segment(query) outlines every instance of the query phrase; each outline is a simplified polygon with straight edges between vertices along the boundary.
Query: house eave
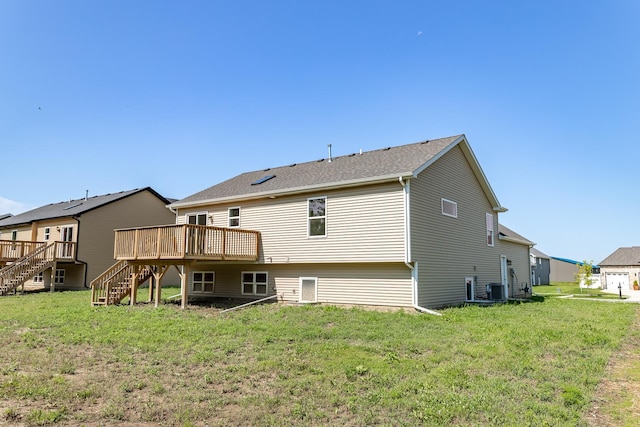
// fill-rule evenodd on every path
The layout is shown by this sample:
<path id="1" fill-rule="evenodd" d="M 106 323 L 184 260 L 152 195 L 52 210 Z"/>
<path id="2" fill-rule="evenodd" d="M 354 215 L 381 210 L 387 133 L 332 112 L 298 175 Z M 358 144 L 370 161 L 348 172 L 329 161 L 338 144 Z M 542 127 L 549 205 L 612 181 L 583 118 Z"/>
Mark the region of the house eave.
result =
<path id="1" fill-rule="evenodd" d="M 286 196 L 313 192 L 334 190 L 338 189 L 386 183 L 391 182 L 398 182 L 399 178 L 413 178 L 413 172 L 407 172 L 396 174 L 346 181 L 317 185 L 295 187 L 279 190 L 254 193 L 207 199 L 185 202 L 176 202 L 167 206 L 171 209 L 176 209 L 202 206 L 205 205 L 217 204 L 270 198 L 274 198 Z"/>
<path id="2" fill-rule="evenodd" d="M 500 234 L 499 239 L 504 241 L 509 242 L 526 245 L 531 247 L 536 245 L 536 243 L 511 237 L 505 236 L 501 236 Z"/>
<path id="3" fill-rule="evenodd" d="M 505 212 L 509 210 L 501 205 L 479 163 L 464 134 L 463 134 L 449 144 L 446 148 L 442 150 L 435 156 L 430 159 L 413 172 L 414 179 L 417 176 L 435 162 L 446 154 L 453 148 L 459 145 L 472 170 L 479 182 L 485 194 L 490 201 L 494 212 L 501 213 Z"/>

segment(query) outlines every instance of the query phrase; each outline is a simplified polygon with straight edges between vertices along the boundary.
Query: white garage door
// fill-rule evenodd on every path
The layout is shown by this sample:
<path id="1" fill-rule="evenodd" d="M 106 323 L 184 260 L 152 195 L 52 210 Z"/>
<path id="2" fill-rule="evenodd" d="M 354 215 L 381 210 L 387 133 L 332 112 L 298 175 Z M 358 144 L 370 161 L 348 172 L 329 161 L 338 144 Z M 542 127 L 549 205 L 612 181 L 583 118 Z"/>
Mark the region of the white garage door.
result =
<path id="1" fill-rule="evenodd" d="M 617 290 L 620 284 L 622 288 L 626 290 L 630 289 L 629 277 L 629 273 L 610 273 L 606 272 L 606 283 L 607 289 L 612 290 Z"/>

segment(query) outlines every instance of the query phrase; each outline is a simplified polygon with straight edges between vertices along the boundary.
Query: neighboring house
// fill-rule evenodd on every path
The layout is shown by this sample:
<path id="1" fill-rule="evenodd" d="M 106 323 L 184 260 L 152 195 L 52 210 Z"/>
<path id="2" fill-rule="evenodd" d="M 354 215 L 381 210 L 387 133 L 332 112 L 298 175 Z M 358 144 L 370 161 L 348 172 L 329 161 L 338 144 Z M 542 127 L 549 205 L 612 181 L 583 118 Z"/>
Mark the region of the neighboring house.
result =
<path id="1" fill-rule="evenodd" d="M 552 283 L 557 282 L 576 282 L 579 269 L 583 262 L 573 260 L 565 258 L 555 257 L 552 256 L 550 260 L 550 280 Z M 600 281 L 600 269 L 599 265 L 592 265 L 592 283 L 591 288 L 598 288 L 601 286 Z M 580 281 L 580 287 L 586 287 L 582 281 Z"/>
<path id="2" fill-rule="evenodd" d="M 171 204 L 170 208 L 177 213 L 177 224 L 170 227 L 150 227 L 116 231 L 116 258 L 138 268 L 151 267 L 159 275 L 171 265 L 181 265 L 182 303 L 185 307 L 189 297 L 212 296 L 257 299 L 269 296 L 291 302 L 375 305 L 424 309 L 458 304 L 474 300 L 501 299 L 524 296 L 519 284 L 529 282 L 528 243 L 498 238 L 498 213 L 504 212 L 464 135 L 451 137 L 244 173 Z M 107 289 L 126 285 L 126 278 L 111 281 L 106 274 L 96 281 L 93 304 L 113 303 L 120 299 L 108 295 Z M 510 286 L 510 268 L 517 272 L 517 286 Z M 135 242 L 146 242 L 145 248 Z"/>
<path id="3" fill-rule="evenodd" d="M 510 292 L 509 297 L 524 294 L 531 297 L 530 255 L 530 251 L 535 244 L 524 237 L 503 225 L 499 223 L 499 239 L 501 246 L 501 250 L 506 258 L 507 269 L 500 270 L 507 273 L 506 279 L 509 284 Z"/>
<path id="4" fill-rule="evenodd" d="M 145 188 L 51 204 L 0 220 L 0 262 L 7 265 L 0 270 L 0 295 L 23 284 L 50 288 L 75 289 L 88 287 L 92 280 L 114 263 L 114 229 L 118 228 L 175 222 L 175 215 L 165 206 L 170 202 L 148 186 Z"/>
<path id="5" fill-rule="evenodd" d="M 535 248 L 531 248 L 531 267 L 532 281 L 533 285 L 550 285 L 550 257 Z"/>
<path id="6" fill-rule="evenodd" d="M 554 283 L 561 282 L 575 282 L 579 267 L 580 262 L 574 260 L 552 256 L 550 259 L 550 282 Z"/>
<path id="7" fill-rule="evenodd" d="M 635 246 L 631 247 L 623 247 L 619 248 L 599 263 L 603 286 L 609 289 L 617 289 L 619 285 L 624 289 L 633 289 L 633 285 L 635 281 L 640 282 L 640 246 Z"/>

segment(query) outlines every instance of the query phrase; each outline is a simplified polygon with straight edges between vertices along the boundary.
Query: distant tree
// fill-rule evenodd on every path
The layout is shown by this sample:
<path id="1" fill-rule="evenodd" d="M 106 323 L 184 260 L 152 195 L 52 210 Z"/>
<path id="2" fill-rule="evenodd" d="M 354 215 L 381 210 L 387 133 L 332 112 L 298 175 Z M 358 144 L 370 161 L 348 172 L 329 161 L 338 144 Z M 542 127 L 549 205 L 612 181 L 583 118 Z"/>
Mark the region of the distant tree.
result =
<path id="1" fill-rule="evenodd" d="M 576 275 L 576 280 L 582 291 L 582 287 L 586 287 L 589 291 L 590 294 L 591 290 L 591 286 L 593 283 L 593 260 L 588 263 L 585 259 L 579 266 L 578 271 Z"/>

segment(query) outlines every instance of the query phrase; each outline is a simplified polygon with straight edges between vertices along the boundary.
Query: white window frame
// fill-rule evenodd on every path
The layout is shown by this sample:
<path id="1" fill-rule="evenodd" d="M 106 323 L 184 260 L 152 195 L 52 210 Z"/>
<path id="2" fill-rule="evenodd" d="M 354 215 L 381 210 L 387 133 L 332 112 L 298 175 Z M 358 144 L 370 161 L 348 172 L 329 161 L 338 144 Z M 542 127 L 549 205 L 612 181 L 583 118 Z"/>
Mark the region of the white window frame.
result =
<path id="1" fill-rule="evenodd" d="M 465 291 L 466 301 L 475 301 L 475 289 L 476 285 L 475 281 L 475 277 L 472 277 L 468 276 L 470 277 L 465 277 Z M 471 297 L 469 300 L 469 292 Z"/>
<path id="2" fill-rule="evenodd" d="M 44 230 L 44 241 L 46 241 L 50 240 L 50 227 L 45 227 Z"/>
<path id="3" fill-rule="evenodd" d="M 239 228 L 241 223 L 240 224 L 241 213 L 241 209 L 238 205 L 238 207 L 232 207 L 228 208 L 228 227 L 231 228 Z M 237 216 L 235 215 L 232 216 L 232 210 L 237 210 Z M 233 220 L 237 221 L 237 223 L 232 224 Z"/>
<path id="4" fill-rule="evenodd" d="M 17 241 L 17 238 L 18 230 L 12 230 L 11 233 L 11 240 L 13 241 Z"/>
<path id="5" fill-rule="evenodd" d="M 300 277 L 299 280 L 299 302 L 313 303 L 317 302 L 318 292 L 318 278 L 316 277 Z M 313 281 L 314 283 L 314 296 L 313 300 L 304 300 L 302 299 L 303 291 L 302 289 L 303 281 Z"/>
<path id="6" fill-rule="evenodd" d="M 54 279 L 54 284 L 57 285 L 63 285 L 65 281 L 66 271 L 67 270 L 61 269 L 57 269 L 55 270 Z"/>
<path id="7" fill-rule="evenodd" d="M 312 197 L 307 199 L 306 210 L 307 208 L 307 238 L 323 238 L 327 236 L 327 196 L 319 196 L 317 197 Z M 312 216 L 310 206 L 311 202 L 315 200 L 320 200 L 320 199 L 324 200 L 324 215 L 316 215 Z M 311 226 L 311 222 L 317 220 L 324 220 L 324 234 L 312 235 L 311 232 L 312 228 Z"/>
<path id="8" fill-rule="evenodd" d="M 241 295 L 266 296 L 268 293 L 268 287 L 269 281 L 268 276 L 268 272 L 264 271 L 242 271 L 241 274 Z M 265 282 L 257 282 L 257 275 L 264 274 L 265 276 Z M 258 286 L 262 286 L 263 284 L 265 287 L 265 293 L 258 293 L 257 290 Z M 245 285 L 252 285 L 252 292 L 245 292 Z M 245 281 L 245 275 L 252 275 L 252 281 Z"/>
<path id="9" fill-rule="evenodd" d="M 495 244 L 494 217 L 492 213 L 486 213 L 486 240 L 487 246 L 493 247 Z"/>
<path id="10" fill-rule="evenodd" d="M 441 198 L 441 209 L 442 215 L 443 215 L 451 217 L 456 218 L 458 217 L 457 212 L 457 202 L 444 198 Z M 453 211 L 453 213 L 448 212 L 445 208 L 447 205 L 451 207 Z"/>
<path id="11" fill-rule="evenodd" d="M 37 274 L 32 278 L 33 283 L 44 283 L 44 272 L 41 272 Z"/>
<path id="12" fill-rule="evenodd" d="M 196 218 L 196 222 L 191 225 L 208 225 L 208 212 L 195 212 L 191 213 L 185 214 L 185 224 L 190 224 L 189 219 L 190 217 L 194 217 Z M 198 217 L 204 217 L 204 224 L 198 224 Z"/>
<path id="13" fill-rule="evenodd" d="M 215 293 L 215 271 L 193 271 L 191 279 L 192 279 L 192 293 L 202 293 L 211 294 Z M 206 279 L 206 275 L 210 275 L 208 274 L 212 275 L 211 281 Z M 209 284 L 212 286 L 210 291 L 206 290 L 206 286 Z M 201 279 L 196 280 L 196 275 L 201 275 Z M 197 283 L 201 287 L 199 291 L 196 288 Z"/>

